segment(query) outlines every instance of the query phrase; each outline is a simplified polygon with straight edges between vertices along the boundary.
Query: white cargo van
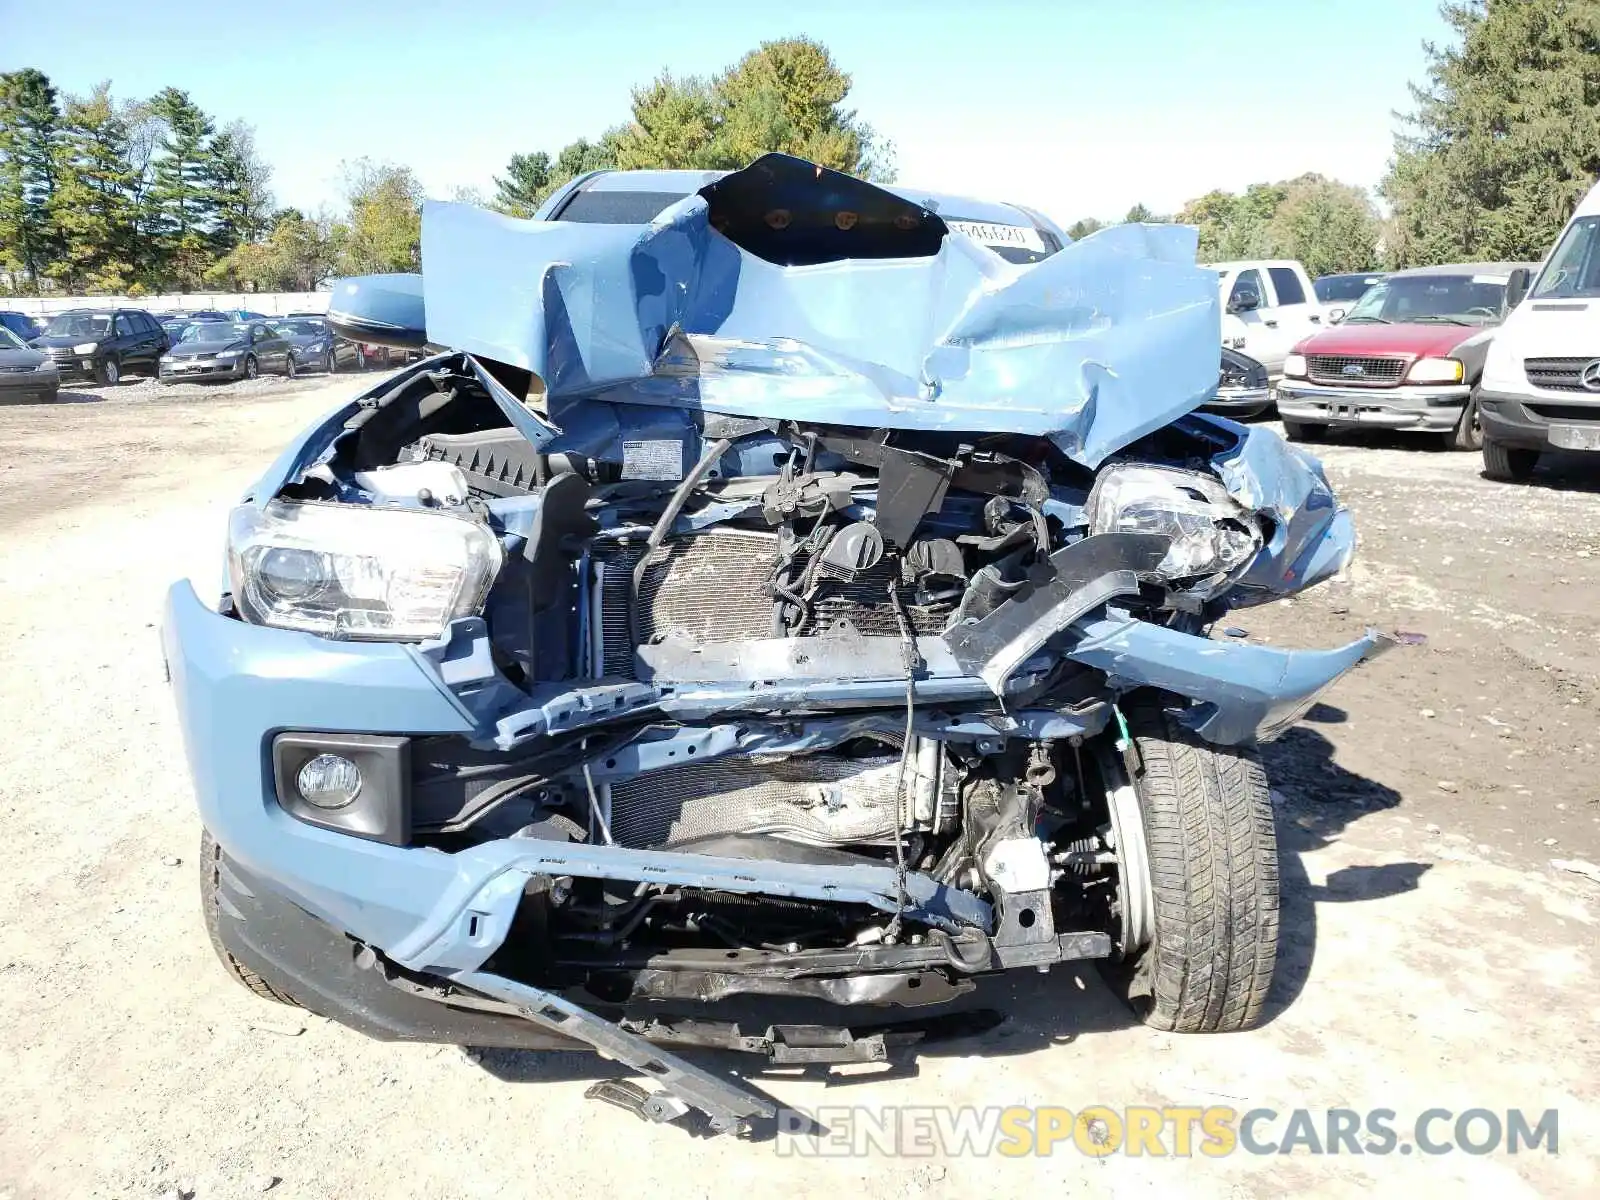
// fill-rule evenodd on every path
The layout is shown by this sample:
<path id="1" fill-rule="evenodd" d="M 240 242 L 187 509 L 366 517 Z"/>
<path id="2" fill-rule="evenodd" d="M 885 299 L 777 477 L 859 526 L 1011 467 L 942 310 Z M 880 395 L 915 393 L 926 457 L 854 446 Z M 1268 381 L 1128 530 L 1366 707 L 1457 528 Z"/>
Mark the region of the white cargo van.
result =
<path id="1" fill-rule="evenodd" d="M 1487 355 L 1478 394 L 1485 474 L 1490 478 L 1523 481 L 1531 475 L 1542 452 L 1552 449 L 1593 452 L 1595 465 L 1600 468 L 1600 187 L 1598 183 L 1583 199 L 1545 261 L 1525 299 L 1508 316 L 1495 335 Z"/>

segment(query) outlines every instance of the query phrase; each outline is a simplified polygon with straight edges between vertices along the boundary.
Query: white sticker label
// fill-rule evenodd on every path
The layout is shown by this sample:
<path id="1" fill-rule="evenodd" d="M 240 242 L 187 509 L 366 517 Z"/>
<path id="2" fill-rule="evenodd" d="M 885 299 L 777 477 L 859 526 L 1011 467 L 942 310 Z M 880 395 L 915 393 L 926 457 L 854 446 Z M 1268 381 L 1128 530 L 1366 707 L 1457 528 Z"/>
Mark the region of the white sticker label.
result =
<path id="1" fill-rule="evenodd" d="M 624 479 L 670 481 L 683 479 L 683 446 L 680 441 L 667 439 L 647 439 L 622 442 L 623 456 L 622 475 Z"/>
<path id="2" fill-rule="evenodd" d="M 946 224 L 951 229 L 987 246 L 1004 246 L 1021 248 L 1041 253 L 1045 250 L 1044 242 L 1036 228 L 962 220 L 947 220 Z"/>
<path id="3" fill-rule="evenodd" d="M 1504 285 L 1506 281 L 1504 278 L 1496 276 L 1479 275 L 1475 275 L 1471 277 L 1472 284 Z"/>

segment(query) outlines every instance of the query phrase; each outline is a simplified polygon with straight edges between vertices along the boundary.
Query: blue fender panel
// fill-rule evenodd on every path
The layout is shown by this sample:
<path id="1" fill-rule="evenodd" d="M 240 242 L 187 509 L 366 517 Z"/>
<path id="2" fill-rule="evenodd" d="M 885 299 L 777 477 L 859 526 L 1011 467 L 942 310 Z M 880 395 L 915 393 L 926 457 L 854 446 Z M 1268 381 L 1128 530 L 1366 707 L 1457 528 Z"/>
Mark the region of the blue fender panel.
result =
<path id="1" fill-rule="evenodd" d="M 1356 665 L 1396 643 L 1374 630 L 1348 645 L 1330 650 L 1286 650 L 1240 642 L 1211 640 L 1137 620 L 1108 618 L 1082 622 L 1076 628 L 1082 636 L 1069 657 L 1106 672 L 1113 685 L 1124 689 L 1143 686 L 1163 689 L 1199 702 L 1185 714 L 1187 722 L 1206 740 L 1228 745 L 1271 739 L 1290 727 L 1333 682 Z"/>

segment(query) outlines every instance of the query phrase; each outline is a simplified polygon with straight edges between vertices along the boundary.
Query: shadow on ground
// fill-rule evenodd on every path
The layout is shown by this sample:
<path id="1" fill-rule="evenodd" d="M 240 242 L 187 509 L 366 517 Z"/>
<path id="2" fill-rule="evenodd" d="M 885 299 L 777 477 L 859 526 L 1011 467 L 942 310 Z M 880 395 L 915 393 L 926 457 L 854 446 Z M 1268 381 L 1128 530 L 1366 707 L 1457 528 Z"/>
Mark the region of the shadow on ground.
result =
<path id="1" fill-rule="evenodd" d="M 926 1009 L 843 1009 L 822 1004 L 749 998 L 695 1009 L 694 1017 L 738 1021 L 744 1033 L 761 1035 L 771 1024 L 869 1025 L 957 1012 L 997 1014 L 1000 1021 L 984 1032 L 920 1044 L 898 1061 L 884 1064 L 776 1066 L 750 1055 L 700 1051 L 687 1056 L 703 1067 L 759 1085 L 763 1079 L 808 1078 L 841 1089 L 891 1078 L 916 1078 L 922 1059 L 941 1056 L 1010 1057 L 1073 1044 L 1084 1036 L 1124 1029 L 1138 1020 L 1101 979 L 1094 963 L 1058 964 L 1048 974 L 1019 970 L 978 980 L 976 989 L 955 1003 Z M 1281 931 L 1275 984 L 1267 1002 L 1266 1021 L 1278 1018 L 1304 988 L 1315 957 L 1318 904 L 1382 900 L 1416 888 L 1427 864 L 1401 863 L 1341 868 L 1320 885 L 1311 885 L 1302 856 L 1326 846 L 1331 838 L 1362 815 L 1398 806 L 1402 798 L 1394 789 L 1343 769 L 1334 761 L 1332 744 L 1315 729 L 1303 725 L 1264 749 L 1268 772 L 1280 801 L 1277 813 L 1281 876 Z M 635 1072 L 589 1054 L 488 1049 L 473 1052 L 485 1070 L 507 1082 L 591 1081 L 628 1078 Z M 1342 723 L 1344 711 L 1319 704 L 1307 716 L 1318 723 Z"/>

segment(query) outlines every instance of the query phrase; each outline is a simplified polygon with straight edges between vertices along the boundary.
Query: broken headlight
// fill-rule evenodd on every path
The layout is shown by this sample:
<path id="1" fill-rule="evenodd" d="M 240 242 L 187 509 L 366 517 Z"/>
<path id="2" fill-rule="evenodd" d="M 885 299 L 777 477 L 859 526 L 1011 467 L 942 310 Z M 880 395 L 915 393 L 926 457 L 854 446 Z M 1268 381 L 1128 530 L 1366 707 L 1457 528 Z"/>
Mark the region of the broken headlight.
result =
<path id="1" fill-rule="evenodd" d="M 1191 471 L 1134 464 L 1108 466 L 1099 474 L 1085 507 L 1091 533 L 1151 533 L 1167 537 L 1171 544 L 1157 571 L 1167 582 L 1227 579 L 1248 564 L 1262 544 L 1261 531 L 1249 511 L 1234 500 L 1216 478 Z"/>
<path id="2" fill-rule="evenodd" d="M 451 620 L 477 613 L 502 563 L 503 551 L 492 531 L 472 520 L 446 513 L 337 504 L 272 501 L 263 510 L 247 504 L 235 510 L 230 520 L 228 558 L 234 601 L 242 616 L 253 623 L 354 639 L 423 640 L 441 636 Z"/>

